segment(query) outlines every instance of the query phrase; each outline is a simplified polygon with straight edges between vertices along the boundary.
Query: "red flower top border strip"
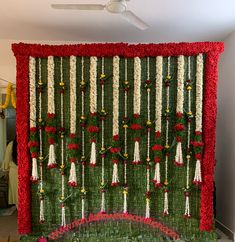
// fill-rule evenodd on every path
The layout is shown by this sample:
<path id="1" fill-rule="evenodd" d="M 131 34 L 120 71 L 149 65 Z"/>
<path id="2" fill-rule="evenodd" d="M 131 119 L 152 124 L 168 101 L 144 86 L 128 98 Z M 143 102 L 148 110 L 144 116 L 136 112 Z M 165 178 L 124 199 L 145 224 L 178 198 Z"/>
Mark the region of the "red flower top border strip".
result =
<path id="1" fill-rule="evenodd" d="M 224 48 L 224 44 L 221 42 L 195 42 L 193 43 L 183 43 L 149 44 L 140 44 L 116 43 L 102 43 L 87 44 L 65 45 L 52 45 L 30 44 L 21 43 L 17 44 L 12 44 L 12 49 L 15 55 L 20 55 L 38 57 L 47 57 L 51 55 L 56 56 L 69 56 L 73 55 L 78 56 L 94 56 L 101 57 L 103 56 L 112 57 L 116 55 L 126 57 L 143 57 L 150 56 L 148 57 L 163 56 L 194 55 L 201 53 L 215 52 L 219 53 L 223 52 Z"/>

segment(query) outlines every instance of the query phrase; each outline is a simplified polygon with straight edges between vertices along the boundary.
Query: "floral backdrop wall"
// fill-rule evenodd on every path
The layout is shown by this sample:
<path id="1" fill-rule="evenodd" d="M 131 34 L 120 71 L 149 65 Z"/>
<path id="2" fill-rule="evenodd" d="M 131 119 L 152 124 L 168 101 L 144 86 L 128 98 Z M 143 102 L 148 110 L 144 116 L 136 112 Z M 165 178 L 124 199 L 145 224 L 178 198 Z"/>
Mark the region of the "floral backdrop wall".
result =
<path id="1" fill-rule="evenodd" d="M 97 238 L 118 241 L 126 238 L 162 241 L 166 239 L 181 239 L 197 241 L 217 241 L 213 228 L 213 187 L 217 77 L 217 64 L 219 55 L 223 50 L 223 43 L 141 44 L 137 45 L 119 44 L 97 44 L 56 46 L 24 44 L 20 43 L 12 46 L 17 62 L 17 131 L 19 162 L 19 209 L 18 228 L 20 234 L 29 234 L 21 238 L 25 241 L 42 236 L 39 240 L 84 241 Z"/>

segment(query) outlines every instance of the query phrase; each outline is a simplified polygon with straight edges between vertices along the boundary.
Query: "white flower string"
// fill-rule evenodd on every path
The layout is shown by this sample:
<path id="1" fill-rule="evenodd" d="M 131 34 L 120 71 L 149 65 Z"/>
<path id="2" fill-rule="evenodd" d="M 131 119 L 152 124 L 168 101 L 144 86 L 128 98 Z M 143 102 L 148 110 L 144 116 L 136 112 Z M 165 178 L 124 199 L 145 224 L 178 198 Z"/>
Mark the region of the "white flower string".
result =
<path id="1" fill-rule="evenodd" d="M 45 219 L 44 212 L 44 197 L 43 178 L 43 160 L 44 162 L 43 151 L 42 146 L 43 146 L 42 127 L 43 122 L 42 117 L 42 93 L 43 92 L 39 91 L 39 120 L 38 118 L 39 126 L 39 152 L 40 170 L 40 182 L 39 187 L 40 199 L 40 217 L 39 219 L 40 223 L 44 223 Z M 39 79 L 38 84 L 39 88 L 42 88 L 43 84 L 41 72 L 41 58 L 39 58 L 39 68 L 38 66 L 39 74 Z"/>
<path id="2" fill-rule="evenodd" d="M 29 90 L 30 110 L 30 137 L 35 137 L 36 133 L 36 87 L 36 62 L 34 57 L 30 57 L 29 60 Z M 31 155 L 32 157 L 32 170 L 31 181 L 33 182 L 37 182 L 38 180 L 38 172 L 37 161 L 37 157 Z M 35 138 L 29 144 L 30 148 L 37 147 L 38 145 L 37 139 L 36 141 Z"/>
<path id="3" fill-rule="evenodd" d="M 153 182 L 154 180 L 155 186 L 156 188 L 161 187 L 160 166 L 160 164 L 162 156 L 162 150 L 163 148 L 161 144 L 161 137 L 162 117 L 162 89 L 163 69 L 163 58 L 162 56 L 158 56 L 157 58 L 156 56 L 156 83 L 155 90 L 156 88 L 155 105 L 155 135 L 156 143 L 152 148 L 153 152 L 154 152 L 155 172 Z"/>
<path id="4" fill-rule="evenodd" d="M 118 186 L 119 184 L 118 167 L 118 163 L 119 161 L 117 156 L 120 151 L 120 147 L 116 147 L 118 146 L 119 136 L 119 57 L 114 55 L 113 60 L 113 145 L 111 149 L 110 149 L 113 154 L 112 163 L 113 161 L 113 167 L 112 182 L 111 186 Z"/>
<path id="5" fill-rule="evenodd" d="M 165 177 L 164 186 L 165 184 L 164 193 L 164 209 L 163 213 L 165 216 L 169 215 L 168 192 L 169 192 L 168 187 L 168 168 L 169 150 L 170 146 L 169 145 L 169 126 L 170 108 L 170 83 L 171 79 L 170 72 L 170 63 L 171 59 L 172 58 L 168 57 L 167 62 L 167 76 L 165 81 L 166 91 L 166 109 L 165 113 L 166 119 L 166 130 L 165 147 L 166 151 L 165 156 Z"/>
<path id="6" fill-rule="evenodd" d="M 184 56 L 182 55 L 181 54 L 178 58 L 178 62 L 177 81 L 177 95 L 176 112 L 177 122 L 175 126 L 175 129 L 177 133 L 176 140 L 177 140 L 176 149 L 175 160 L 174 162 L 176 166 L 182 166 L 184 165 L 182 147 L 182 131 L 184 130 L 183 117 L 183 113 L 184 93 Z"/>
<path id="7" fill-rule="evenodd" d="M 134 118 L 134 122 L 130 128 L 136 132 L 138 132 L 140 129 L 141 131 L 140 119 L 141 99 L 141 61 L 139 57 L 135 57 L 134 60 L 134 95 L 133 102 Z M 136 165 L 141 163 L 140 152 L 140 135 L 135 135 L 134 140 L 134 153 L 133 164 Z"/>
<path id="8" fill-rule="evenodd" d="M 65 206 L 63 202 L 65 198 L 65 186 L 64 167 L 65 169 L 64 160 L 64 87 L 63 68 L 63 59 L 61 56 L 60 61 L 60 84 L 59 82 L 60 90 L 60 124 L 61 128 L 60 129 L 61 147 L 61 163 L 60 167 L 61 171 L 61 199 L 60 197 L 61 203 L 61 225 L 62 227 L 66 226 Z"/>
<path id="9" fill-rule="evenodd" d="M 104 214 L 106 210 L 105 205 L 105 191 L 106 193 L 105 186 L 105 153 L 104 153 L 106 149 L 105 150 L 104 137 L 104 127 L 105 129 L 104 122 L 105 121 L 102 117 L 101 122 L 101 161 L 102 159 L 101 164 L 101 174 L 101 206 L 100 213 Z M 105 60 L 103 56 L 101 60 L 102 62 L 102 73 L 100 77 L 101 91 L 101 113 L 105 114 L 105 110 L 104 101 L 105 93 L 104 86 L 105 82 L 103 78 L 105 78 L 106 77 L 104 73 L 104 62 Z"/>
<path id="10" fill-rule="evenodd" d="M 97 57 L 93 56 L 91 57 L 90 58 L 90 116 L 91 114 L 92 123 L 90 127 L 88 127 L 90 131 L 88 132 L 92 133 L 96 133 L 98 132 L 98 128 L 96 125 L 95 120 L 96 122 L 97 108 L 97 82 L 96 84 L 97 78 Z M 97 139 L 93 138 L 91 140 L 91 149 L 90 162 L 90 166 L 96 166 L 96 140 Z"/>
<path id="11" fill-rule="evenodd" d="M 82 166 L 82 184 L 81 188 L 82 198 L 82 208 L 81 215 L 82 219 L 85 219 L 85 198 L 86 194 L 85 181 L 85 126 L 83 125 L 85 118 L 85 92 L 84 69 L 84 57 L 82 57 L 81 62 L 82 67 L 81 72 L 81 83 L 80 83 L 82 98 L 81 102 L 82 106 L 81 111 L 81 119 L 80 119 L 82 130 L 82 154 L 81 158 Z"/>
<path id="12" fill-rule="evenodd" d="M 191 133 L 191 120 L 192 116 L 191 103 L 192 102 L 191 97 L 191 89 L 192 91 L 191 82 L 191 62 L 190 64 L 191 59 L 189 55 L 188 57 L 188 74 L 186 83 L 187 95 L 188 99 L 187 116 L 188 121 L 187 126 L 187 154 L 186 159 L 187 159 L 186 178 L 186 187 L 184 192 L 185 200 L 185 211 L 184 216 L 185 218 L 189 218 L 191 217 L 190 210 L 190 190 L 189 192 L 190 187 L 189 180 L 190 172 L 189 167 L 190 169 L 190 163 L 191 157 L 190 153 Z"/>
<path id="13" fill-rule="evenodd" d="M 127 59 L 126 57 L 125 59 L 125 79 L 123 84 L 124 88 L 124 117 L 123 121 L 124 135 L 124 179 L 123 198 L 123 213 L 127 214 L 128 213 L 127 206 L 128 186 L 127 179 L 127 168 L 128 158 L 127 147 L 128 149 L 127 141 L 128 123 L 127 125 L 128 119 L 128 104 L 127 106 L 128 98 L 129 85 L 128 78 Z"/>
<path id="14" fill-rule="evenodd" d="M 52 168 L 56 167 L 56 159 L 55 150 L 54 139 L 50 137 L 50 134 L 54 134 L 56 130 L 56 128 L 54 124 L 53 125 L 53 120 L 55 116 L 55 108 L 54 89 L 54 57 L 49 55 L 47 64 L 48 74 L 48 119 L 48 126 L 46 129 L 47 133 L 48 131 L 49 139 L 49 144 L 50 142 L 49 149 L 48 168 Z"/>
<path id="15" fill-rule="evenodd" d="M 76 109 L 77 102 L 76 81 L 76 57 L 74 56 L 70 56 L 70 138 L 72 139 L 70 144 L 68 144 L 68 149 L 71 150 L 71 154 L 74 150 L 78 149 L 78 146 L 75 139 L 76 137 L 76 114 L 77 116 Z M 71 163 L 69 179 L 68 184 L 73 187 L 77 187 L 77 181 L 76 168 L 75 164 L 77 161 L 76 156 L 74 153 L 73 157 L 69 157 L 70 159 L 70 163 Z"/>
<path id="16" fill-rule="evenodd" d="M 151 121 L 150 98 L 150 94 L 151 90 L 150 88 L 151 82 L 149 78 L 150 78 L 149 67 L 149 57 L 147 57 L 147 81 L 146 79 L 145 84 L 147 95 L 147 120 L 146 124 L 147 130 L 147 155 L 146 162 L 147 160 L 146 175 L 146 210 L 145 217 L 146 219 L 150 218 L 150 141 L 151 123 L 152 125 Z"/>
<path id="17" fill-rule="evenodd" d="M 202 183 L 201 167 L 202 151 L 203 142 L 202 141 L 202 119 L 203 91 L 203 56 L 204 55 L 201 54 L 197 55 L 196 72 L 196 103 L 195 128 L 195 140 L 193 144 L 195 151 L 196 165 L 194 179 L 194 184 L 199 185 Z"/>

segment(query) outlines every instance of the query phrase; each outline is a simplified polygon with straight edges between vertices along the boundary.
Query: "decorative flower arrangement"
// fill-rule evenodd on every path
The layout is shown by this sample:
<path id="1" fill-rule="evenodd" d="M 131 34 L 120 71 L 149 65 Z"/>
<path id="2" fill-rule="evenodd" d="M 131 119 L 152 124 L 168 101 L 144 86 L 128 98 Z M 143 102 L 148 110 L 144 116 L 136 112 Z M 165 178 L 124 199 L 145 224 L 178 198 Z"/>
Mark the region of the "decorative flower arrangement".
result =
<path id="1" fill-rule="evenodd" d="M 48 93 L 48 102 L 47 121 L 47 127 L 46 125 L 45 130 L 47 133 L 48 137 L 49 149 L 48 168 L 54 168 L 57 166 L 56 161 L 55 148 L 56 128 L 55 110 L 54 87 L 54 57 L 49 55 L 47 64 L 48 76 L 48 84 L 47 86 L 48 90 L 47 95 Z"/>
<path id="2" fill-rule="evenodd" d="M 6 90 L 6 98 L 4 104 L 0 104 L 0 108 L 5 109 L 8 107 L 10 100 L 11 99 L 12 106 L 15 108 L 16 108 L 16 103 L 15 96 L 14 92 L 13 85 L 12 83 L 8 83 Z"/>
<path id="3" fill-rule="evenodd" d="M 92 56 L 91 58 L 90 56 L 90 112 L 89 127 L 88 125 L 87 130 L 91 135 L 91 149 L 90 162 L 90 166 L 92 167 L 96 166 L 96 143 L 97 139 L 96 135 L 99 131 L 100 130 L 98 126 L 97 119 L 97 82 L 96 84 L 97 78 L 97 57 Z"/>
<path id="4" fill-rule="evenodd" d="M 177 81 L 177 95 L 176 114 L 176 125 L 175 123 L 176 139 L 177 144 L 176 147 L 176 151 L 174 164 L 177 166 L 183 166 L 184 164 L 183 158 L 182 143 L 182 136 L 184 128 L 184 121 L 183 117 L 184 109 L 184 57 L 185 56 L 181 55 L 178 58 L 178 62 Z"/>

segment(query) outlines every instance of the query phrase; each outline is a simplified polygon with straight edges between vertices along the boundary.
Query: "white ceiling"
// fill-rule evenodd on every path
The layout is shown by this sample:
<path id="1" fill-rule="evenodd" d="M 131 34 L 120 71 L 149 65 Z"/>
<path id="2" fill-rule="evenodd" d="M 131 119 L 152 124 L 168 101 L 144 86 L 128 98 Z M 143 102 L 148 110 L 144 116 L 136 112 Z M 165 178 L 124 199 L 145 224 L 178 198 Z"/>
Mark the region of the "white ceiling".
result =
<path id="1" fill-rule="evenodd" d="M 39 1 L 27 0 L 9 0 L 5 1 L 1 1 L 0 16 L 0 39 L 25 40 L 68 41 L 107 42 L 168 42 L 191 41 L 205 41 L 222 40 L 231 32 L 235 30 L 235 0 L 144 0 L 131 0 L 128 4 L 128 8 L 134 12 L 149 24 L 150 28 L 144 31 L 139 30 L 134 27 L 117 15 L 109 13 L 105 11 L 89 11 L 63 10 L 54 10 L 50 8 L 50 3 L 90 3 L 105 4 L 106 0 L 43 0 Z"/>

